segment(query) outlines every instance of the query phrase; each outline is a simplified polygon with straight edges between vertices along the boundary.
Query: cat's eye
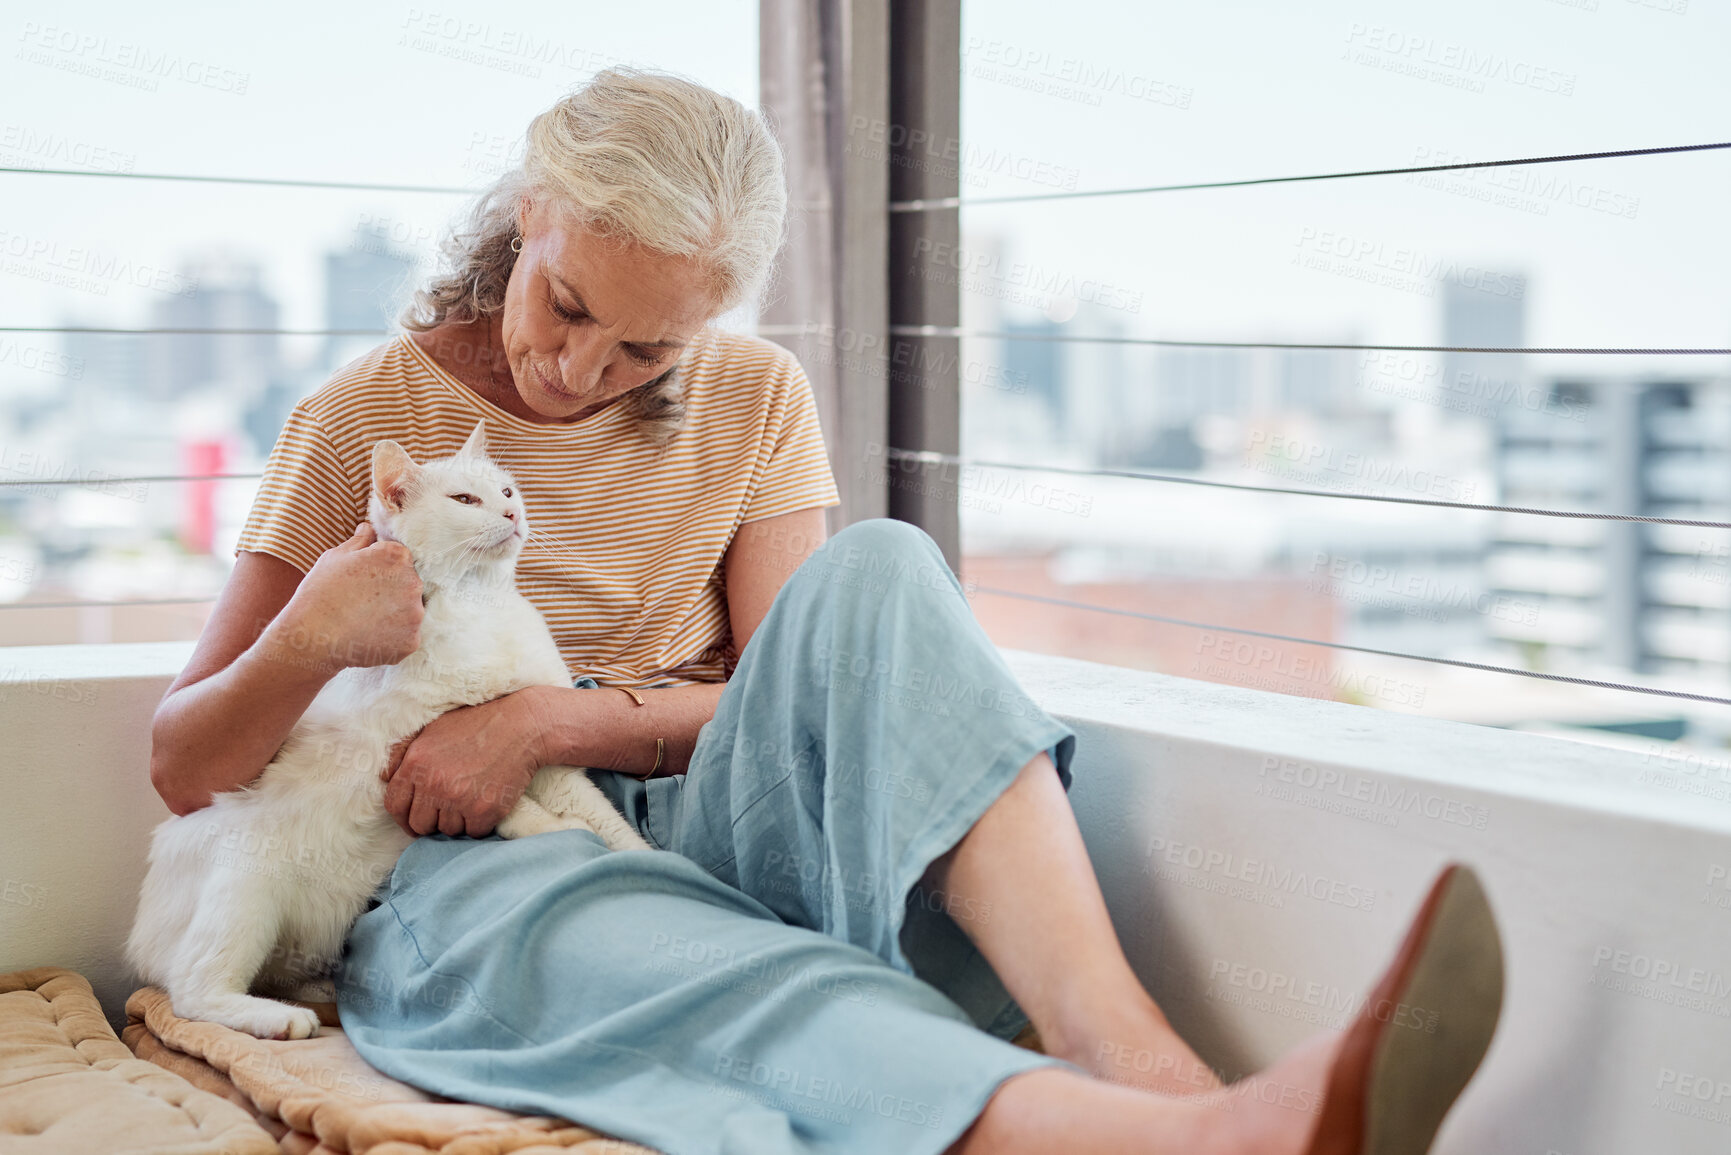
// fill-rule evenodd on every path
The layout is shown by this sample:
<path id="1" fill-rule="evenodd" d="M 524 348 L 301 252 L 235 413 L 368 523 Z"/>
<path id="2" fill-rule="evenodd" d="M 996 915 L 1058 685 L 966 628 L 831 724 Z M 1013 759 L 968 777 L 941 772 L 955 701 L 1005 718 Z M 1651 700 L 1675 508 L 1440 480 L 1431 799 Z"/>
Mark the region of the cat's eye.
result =
<path id="1" fill-rule="evenodd" d="M 456 493 L 449 495 L 451 498 L 465 504 L 482 504 L 479 498 L 471 494 L 465 493 Z"/>
<path id="2" fill-rule="evenodd" d="M 506 487 L 501 490 L 503 496 L 508 498 L 512 496 L 512 491 L 510 487 Z"/>

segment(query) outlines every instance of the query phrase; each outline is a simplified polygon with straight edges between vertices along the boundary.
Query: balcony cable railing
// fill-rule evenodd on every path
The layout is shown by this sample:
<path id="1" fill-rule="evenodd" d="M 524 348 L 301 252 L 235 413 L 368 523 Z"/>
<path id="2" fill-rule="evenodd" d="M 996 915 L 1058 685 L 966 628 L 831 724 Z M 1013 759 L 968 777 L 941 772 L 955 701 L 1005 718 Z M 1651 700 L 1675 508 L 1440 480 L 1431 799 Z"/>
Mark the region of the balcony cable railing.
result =
<path id="1" fill-rule="evenodd" d="M 969 588 L 974 592 L 1191 628 L 1207 632 L 1218 632 L 1365 654 L 1585 686 L 1731 706 L 1731 698 L 1643 685 L 1593 679 L 1429 655 L 1424 655 L 1220 625 L 1026 592 L 974 585 Z"/>
<path id="2" fill-rule="evenodd" d="M 975 330 L 952 326 L 918 325 L 892 325 L 887 329 L 891 336 L 968 338 L 1189 348 L 1423 352 L 1491 354 L 1580 355 L 1686 355 L 1731 356 L 1731 347 L 1570 347 L 1418 345 L 1223 341 Z M 391 336 L 397 330 L 386 329 L 134 327 L 130 328 L 78 326 L 0 326 L 0 333 L 44 333 L 110 335 L 281 336 Z M 824 326 L 805 324 L 770 324 L 756 326 L 754 332 L 763 336 L 814 336 L 823 334 Z"/>
<path id="3" fill-rule="evenodd" d="M 1722 356 L 1731 355 L 1731 347 L 1708 347 L 1494 346 L 1408 345 L 1381 344 L 1206 341 L 1078 334 L 977 330 L 954 326 L 920 325 L 890 325 L 889 331 L 892 336 L 970 338 L 1069 343 L 1191 348 L 1425 352 L 1450 353 L 1561 355 L 1603 355 L 1620 356 L 1643 355 Z"/>
<path id="4" fill-rule="evenodd" d="M 1731 141 L 1699 144 L 1457 163 L 1098 190 L 1080 190 L 998 197 L 956 197 L 890 202 L 890 212 L 903 213 L 958 209 L 972 206 L 1113 197 L 1702 152 L 1731 149 Z M 891 325 L 890 335 L 1089 343 L 1184 348 L 1318 350 L 1499 354 L 1731 356 L 1731 347 L 1525 347 L 1214 341 L 972 330 L 957 326 Z M 1147 481 L 1296 496 L 1372 501 L 1537 516 L 1644 523 L 1731 530 L 1731 522 L 1490 505 L 1339 491 L 1271 487 L 1121 469 L 1063 467 L 989 461 L 890 446 L 885 455 L 894 460 L 1092 476 L 1123 476 Z M 1382 649 L 1203 622 L 975 584 L 974 592 L 1215 632 L 1575 685 L 1730 706 L 1728 697 Z M 473 195 L 482 190 L 462 187 L 0 166 L 0 174 L 88 177 L 318 189 Z M 173 335 L 389 336 L 387 329 L 185 328 L 172 327 L 4 326 L 0 332 Z M 140 481 L 205 481 L 259 478 L 259 472 L 86 479 L 28 479 L 0 481 L 0 485 L 85 485 Z M 181 598 L 0 604 L 0 610 L 208 604 L 215 598 Z M 764 325 L 756 330 L 762 335 L 814 335 L 821 327 L 805 325 Z"/>
<path id="5" fill-rule="evenodd" d="M 1241 491 L 1460 509 L 1464 510 L 1590 520 L 1645 523 L 1700 528 L 1731 530 L 1731 522 L 1661 517 L 1657 516 L 1496 505 L 1356 492 L 1347 490 L 1305 489 L 1255 485 L 1121 468 L 1093 467 L 1086 468 L 1027 463 L 1000 462 L 922 450 L 888 447 L 885 452 L 893 460 L 1034 472 L 1046 472 L 1074 476 L 1104 476 Z"/>
<path id="6" fill-rule="evenodd" d="M 388 329 L 297 329 L 275 328 L 141 327 L 45 326 L 0 326 L 0 332 L 111 335 L 170 335 L 237 336 L 275 335 L 284 336 L 389 336 L 395 331 Z"/>
<path id="7" fill-rule="evenodd" d="M 1096 190 L 1075 190 L 996 197 L 942 198 L 889 202 L 890 212 L 924 212 L 979 205 L 1113 197 L 1399 175 L 1691 153 L 1731 148 L 1731 141 L 1696 144 L 1401 167 Z M 23 166 L 0 166 L 0 174 L 57 176 L 354 191 L 378 191 L 452 195 L 474 195 L 484 190 L 472 187 L 170 173 L 143 173 L 88 169 L 57 169 Z"/>
<path id="8" fill-rule="evenodd" d="M 1731 148 L 1731 141 L 1701 144 L 1556 155 L 1536 157 L 1285 176 L 1132 187 L 1102 190 L 1075 190 L 990 197 L 944 197 L 889 202 L 890 212 L 915 212 L 938 211 L 971 206 L 1102 198 L 1312 182 L 1382 176 L 1570 162 L 1710 151 Z"/>
<path id="9" fill-rule="evenodd" d="M 0 174 L 90 177 L 155 181 L 357 191 L 374 191 L 458 195 L 474 195 L 483 190 L 456 186 L 436 186 L 367 182 L 354 182 L 191 174 L 143 173 L 100 170 L 56 169 L 18 166 L 0 166 Z"/>
<path id="10" fill-rule="evenodd" d="M 85 485 L 108 485 L 137 482 L 181 482 L 263 478 L 262 472 L 238 473 L 239 472 L 189 475 L 151 475 L 86 477 L 80 478 L 0 479 L 0 486 L 8 487 L 27 486 Z"/>

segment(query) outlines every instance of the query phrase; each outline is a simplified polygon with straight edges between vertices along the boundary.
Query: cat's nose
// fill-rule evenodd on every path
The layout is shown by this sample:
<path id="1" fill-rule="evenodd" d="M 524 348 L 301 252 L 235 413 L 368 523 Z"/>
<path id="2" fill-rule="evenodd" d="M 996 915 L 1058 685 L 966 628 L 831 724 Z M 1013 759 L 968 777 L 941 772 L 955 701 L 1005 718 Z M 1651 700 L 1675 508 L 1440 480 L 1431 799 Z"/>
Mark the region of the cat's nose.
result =
<path id="1" fill-rule="evenodd" d="M 508 510 L 503 512 L 503 516 L 508 520 L 516 521 L 517 517 L 516 511 Z"/>

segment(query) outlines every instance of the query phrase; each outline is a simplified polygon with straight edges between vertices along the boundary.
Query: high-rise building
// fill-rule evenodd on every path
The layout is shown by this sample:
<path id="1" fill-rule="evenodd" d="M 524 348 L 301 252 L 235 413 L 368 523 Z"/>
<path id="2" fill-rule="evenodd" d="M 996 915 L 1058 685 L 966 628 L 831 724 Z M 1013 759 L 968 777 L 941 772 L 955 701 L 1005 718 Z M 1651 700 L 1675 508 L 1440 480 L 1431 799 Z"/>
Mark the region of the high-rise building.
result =
<path id="1" fill-rule="evenodd" d="M 417 264 L 415 257 L 396 248 L 383 228 L 367 229 L 358 228 L 348 249 L 327 252 L 325 259 L 326 328 L 356 334 L 351 336 L 332 336 L 327 339 L 324 359 L 326 370 L 336 368 L 383 341 L 379 333 L 393 328 L 399 311 L 413 290 Z"/>
<path id="2" fill-rule="evenodd" d="M 154 400 L 170 400 L 214 386 L 236 405 L 247 405 L 261 393 L 280 369 L 279 348 L 280 306 L 263 286 L 259 267 L 251 262 L 219 257 L 199 264 L 186 277 L 197 289 L 185 295 L 169 296 L 151 308 L 151 328 L 192 331 L 154 334 L 146 347 L 145 393 Z M 229 330 L 221 335 L 207 330 Z"/>
<path id="3" fill-rule="evenodd" d="M 1486 568 L 1494 588 L 1538 605 L 1533 621 L 1494 623 L 1494 632 L 1505 641 L 1533 649 L 1535 661 L 1559 668 L 1596 663 L 1630 671 L 1700 676 L 1720 683 L 1731 679 L 1731 534 L 1718 529 L 1510 514 L 1504 518 Z M 1731 381 L 1604 378 L 1559 380 L 1538 391 L 1543 405 L 1506 404 L 1498 420 L 1497 463 L 1503 504 L 1706 521 L 1731 521 Z"/>
<path id="4" fill-rule="evenodd" d="M 1470 284 L 1453 277 L 1440 280 L 1442 312 L 1443 345 L 1455 348 L 1512 348 L 1525 346 L 1525 276 L 1500 276 L 1486 278 Z M 1479 414 L 1491 412 L 1506 398 L 1521 392 L 1526 365 L 1522 354 L 1449 352 L 1443 355 L 1441 389 L 1459 403 L 1449 407 L 1460 413 Z"/>

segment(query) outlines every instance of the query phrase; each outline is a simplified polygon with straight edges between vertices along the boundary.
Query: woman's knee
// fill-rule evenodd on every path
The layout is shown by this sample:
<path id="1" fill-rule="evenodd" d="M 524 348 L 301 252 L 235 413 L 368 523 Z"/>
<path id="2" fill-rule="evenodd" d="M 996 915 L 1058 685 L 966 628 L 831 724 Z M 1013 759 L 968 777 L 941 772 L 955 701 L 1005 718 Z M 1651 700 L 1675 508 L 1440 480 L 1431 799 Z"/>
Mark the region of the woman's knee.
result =
<path id="1" fill-rule="evenodd" d="M 811 558 L 838 574 L 857 577 L 857 581 L 842 584 L 883 593 L 896 583 L 936 589 L 960 588 L 938 545 L 924 530 L 909 522 L 888 518 L 871 518 L 849 524 L 829 539 Z"/>

